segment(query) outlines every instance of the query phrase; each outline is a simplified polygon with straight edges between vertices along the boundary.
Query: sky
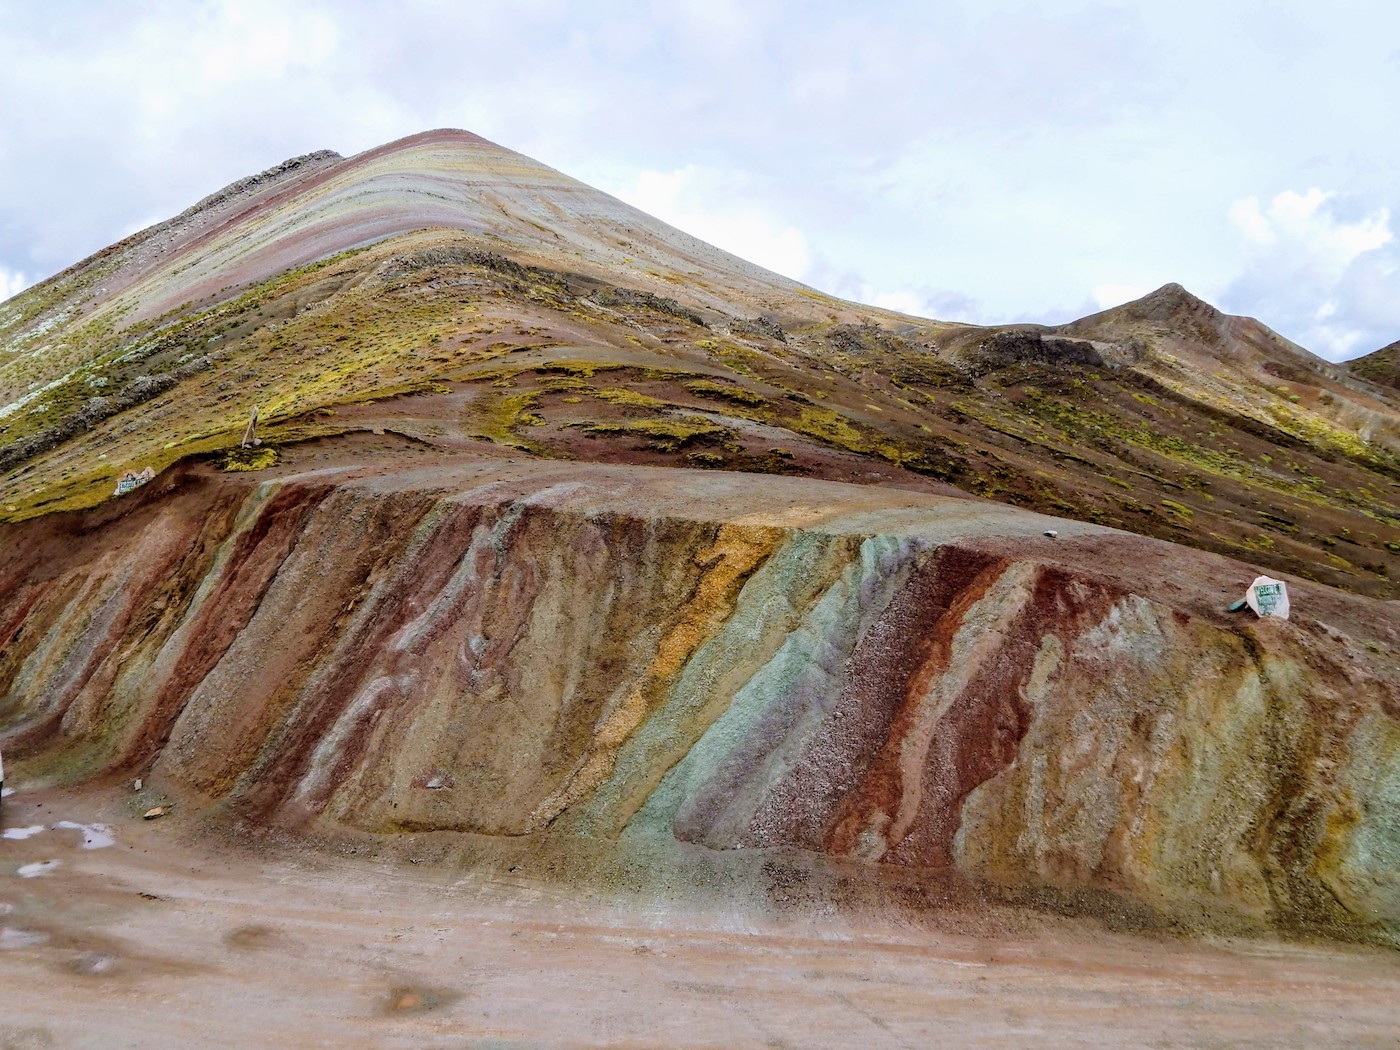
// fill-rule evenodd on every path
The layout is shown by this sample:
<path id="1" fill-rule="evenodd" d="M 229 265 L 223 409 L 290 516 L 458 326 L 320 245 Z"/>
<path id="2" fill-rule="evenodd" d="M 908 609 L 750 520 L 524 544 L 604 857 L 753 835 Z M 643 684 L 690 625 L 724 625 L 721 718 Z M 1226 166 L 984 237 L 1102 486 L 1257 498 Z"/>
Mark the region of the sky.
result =
<path id="1" fill-rule="evenodd" d="M 745 258 L 839 296 L 949 321 L 1061 323 L 1176 281 L 1227 311 L 1254 316 L 1321 356 L 1342 360 L 1400 340 L 1400 6 L 1373 0 L 1110 2 L 695 0 L 664 2 L 255 0 L 101 3 L 72 0 L 0 0 L 0 300 L 241 177 L 316 148 L 351 154 L 430 127 L 462 127 L 549 164 Z"/>

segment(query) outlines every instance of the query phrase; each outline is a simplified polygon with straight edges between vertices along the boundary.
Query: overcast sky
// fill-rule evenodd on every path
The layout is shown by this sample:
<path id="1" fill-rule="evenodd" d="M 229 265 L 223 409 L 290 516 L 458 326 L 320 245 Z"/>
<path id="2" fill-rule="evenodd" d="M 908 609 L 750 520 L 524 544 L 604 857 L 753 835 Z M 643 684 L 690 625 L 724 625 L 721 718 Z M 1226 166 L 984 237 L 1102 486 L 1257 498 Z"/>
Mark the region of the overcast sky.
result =
<path id="1" fill-rule="evenodd" d="M 1321 355 L 1343 359 L 1400 339 L 1400 7 L 1377 0 L 1189 0 L 1134 2 L 947 0 L 858 4 L 764 0 L 354 3 L 347 0 L 122 3 L 0 1 L 0 299 L 234 180 L 296 154 L 327 147 L 347 155 L 429 127 L 460 126 L 532 156 L 738 254 L 837 295 L 948 320 L 1063 322 L 1174 280 L 1231 312 L 1252 314 Z"/>

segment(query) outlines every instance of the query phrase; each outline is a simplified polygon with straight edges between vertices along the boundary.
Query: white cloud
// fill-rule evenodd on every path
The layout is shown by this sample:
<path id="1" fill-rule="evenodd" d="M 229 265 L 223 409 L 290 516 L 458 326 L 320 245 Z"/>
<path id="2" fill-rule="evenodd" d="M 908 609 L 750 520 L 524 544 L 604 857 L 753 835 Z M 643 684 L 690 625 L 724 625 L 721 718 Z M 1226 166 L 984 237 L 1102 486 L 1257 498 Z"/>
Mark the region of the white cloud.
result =
<path id="1" fill-rule="evenodd" d="M 1340 273 L 1361 254 L 1381 248 L 1394 239 L 1389 226 L 1390 210 L 1382 207 L 1354 222 L 1339 221 L 1328 206 L 1337 194 L 1313 187 L 1301 194 L 1290 190 L 1278 193 L 1264 211 L 1257 197 L 1249 197 L 1232 203 L 1229 214 L 1239 231 L 1253 244 L 1269 248 L 1282 244 L 1289 246 L 1286 250 L 1305 250 L 1316 265 L 1330 272 Z"/>
<path id="2" fill-rule="evenodd" d="M 920 318 L 971 323 L 991 323 L 1005 318 L 989 318 L 983 304 L 964 294 L 928 285 L 914 287 L 885 285 L 857 271 L 835 267 L 819 257 L 810 267 L 807 282 L 832 295 L 855 302 L 895 311 Z"/>
<path id="3" fill-rule="evenodd" d="M 1091 297 L 1094 303 L 1100 310 L 1123 304 L 1142 297 L 1154 289 L 1145 286 L 1130 284 L 1105 283 L 1094 286 L 1091 290 Z"/>
<path id="4" fill-rule="evenodd" d="M 29 286 L 30 282 L 23 273 L 0 266 L 0 303 L 18 294 Z"/>
<path id="5" fill-rule="evenodd" d="M 1261 213 L 1258 197 L 1248 197 L 1232 203 L 1228 213 L 1231 221 L 1246 239 L 1256 244 L 1267 245 L 1273 243 L 1275 237 L 1271 222 Z"/>
<path id="6" fill-rule="evenodd" d="M 730 0 L 672 0 L 671 4 L 661 6 L 654 13 L 654 17 L 673 22 L 681 34 L 688 39 L 701 41 L 705 46 L 722 54 L 731 54 L 743 50 L 758 34 L 760 14 L 753 4 Z"/>
<path id="7" fill-rule="evenodd" d="M 927 287 L 916 289 L 905 288 L 884 290 L 868 282 L 861 282 L 858 290 L 845 292 L 845 297 L 858 302 L 911 315 L 920 318 L 971 323 L 989 323 L 985 311 L 976 301 L 963 294 Z"/>
<path id="8" fill-rule="evenodd" d="M 1302 192 L 1287 190 L 1277 194 L 1264 205 L 1256 196 L 1237 200 L 1229 208 L 1229 218 L 1245 243 L 1245 267 L 1226 292 L 1222 306 L 1255 314 L 1302 345 L 1327 358 L 1339 361 L 1384 345 L 1400 334 L 1400 263 L 1387 207 L 1343 211 L 1348 202 L 1336 193 L 1314 187 Z"/>
<path id="9" fill-rule="evenodd" d="M 900 290 L 901 291 L 885 292 L 873 291 L 863 298 L 871 305 L 884 309 L 892 310 L 917 316 L 926 308 L 922 297 L 912 291 Z"/>
<path id="10" fill-rule="evenodd" d="M 587 0 L 373 3 L 368 0 L 148 0 L 136 6 L 77 0 L 61 4 L 5 4 L 0 42 L 0 96 L 26 99 L 0 122 L 0 257 L 33 277 L 54 272 L 153 219 L 168 217 L 223 184 L 321 146 L 352 153 L 428 127 L 463 126 L 612 191 L 725 248 L 835 293 L 942 318 L 1065 320 L 1064 303 L 1093 307 L 1172 280 L 1208 297 L 1237 278 L 1231 305 L 1300 339 L 1318 324 L 1319 350 L 1400 335 L 1391 214 L 1400 214 L 1393 173 L 1400 162 L 1400 138 L 1376 132 L 1389 124 L 1400 7 L 1371 4 L 1365 18 L 1343 19 L 1325 5 L 1283 0 L 1261 21 L 1246 5 L 1187 0 L 1172 5 L 1073 0 L 1038 5 L 1019 0 L 893 0 L 867 9 L 834 1 L 694 0 L 629 5 Z"/>
<path id="11" fill-rule="evenodd" d="M 315 11 L 297 11 L 282 4 L 253 4 L 244 1 L 219 4 L 216 17 L 195 49 L 201 51 L 197 74 L 203 81 L 214 84 L 279 77 L 297 68 L 320 65 L 335 52 L 338 42 L 338 29 L 331 19 Z"/>
<path id="12" fill-rule="evenodd" d="M 670 172 L 644 170 L 631 185 L 613 192 L 624 201 L 682 230 L 738 256 L 796 280 L 806 280 L 812 263 L 805 235 L 797 228 L 786 224 L 747 195 L 741 176 L 690 165 Z"/>

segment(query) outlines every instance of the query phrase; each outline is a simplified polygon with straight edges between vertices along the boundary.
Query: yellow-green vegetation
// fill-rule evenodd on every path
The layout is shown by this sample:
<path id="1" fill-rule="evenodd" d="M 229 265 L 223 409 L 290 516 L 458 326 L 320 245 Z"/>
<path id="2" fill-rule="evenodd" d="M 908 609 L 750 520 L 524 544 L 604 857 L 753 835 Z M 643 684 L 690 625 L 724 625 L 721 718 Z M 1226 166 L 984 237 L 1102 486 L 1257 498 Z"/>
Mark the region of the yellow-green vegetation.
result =
<path id="1" fill-rule="evenodd" d="M 20 489 L 11 488 L 0 501 L 0 520 L 20 521 L 43 514 L 88 508 L 112 498 L 116 479 L 126 469 L 141 469 L 149 465 L 158 475 L 174 463 L 187 457 L 220 452 L 229 445 L 228 433 L 192 436 L 176 443 L 165 443 L 157 448 L 144 448 L 125 456 L 102 460 L 96 458 L 80 460 L 81 466 L 64 468 L 49 484 Z"/>
<path id="2" fill-rule="evenodd" d="M 54 332 L 83 356 L 77 370 L 0 423 L 0 443 L 22 462 L 42 456 L 49 465 L 19 485 L 16 479 L 0 487 L 0 506 L 45 510 L 90 505 L 105 498 L 101 483 L 75 488 L 75 465 L 110 447 L 112 430 L 101 421 L 119 412 L 123 461 L 167 460 L 208 449 L 203 441 L 171 435 L 169 425 L 153 421 L 177 411 L 182 434 L 209 436 L 216 449 L 243 428 L 250 405 L 259 404 L 264 416 L 297 416 L 341 403 L 360 403 L 397 394 L 448 391 L 436 380 L 516 349 L 508 344 L 479 345 L 463 328 L 464 318 L 481 314 L 481 288 L 433 289 L 434 269 L 411 269 L 386 281 L 352 282 L 375 266 L 374 260 L 344 267 L 345 260 L 368 249 L 378 258 L 394 258 L 398 246 L 431 236 L 414 234 L 367 249 L 357 249 L 280 275 L 208 310 L 191 312 L 187 303 L 161 318 L 116 329 L 122 308 L 107 306 L 92 320 Z M 508 431 L 536 421 L 506 403 L 487 414 L 486 435 L 518 444 Z M 563 364 L 559 378 L 586 377 L 615 363 Z M 51 366 L 56 355 L 15 355 L 2 365 L 47 359 Z M 20 391 L 37 378 L 16 376 Z M 19 316 L 12 308 L 0 321 Z"/>
<path id="3" fill-rule="evenodd" d="M 519 367 L 513 370 L 510 374 L 518 374 L 522 371 L 534 371 L 543 376 L 559 375 L 587 379 L 595 377 L 598 372 L 623 369 L 628 366 L 618 362 L 602 361 L 567 360 L 550 362 L 546 364 Z"/>
<path id="4" fill-rule="evenodd" d="M 28 491 L 8 497 L 0 507 L 0 520 L 21 521 L 40 514 L 78 509 L 92 506 L 112 497 L 118 473 L 105 465 L 100 468 L 88 470 L 81 475 L 68 477 L 39 491 Z"/>
<path id="5" fill-rule="evenodd" d="M 691 443 L 702 440 L 726 441 L 733 438 L 733 434 L 728 428 L 699 417 L 686 417 L 681 419 L 651 419 L 622 423 L 574 423 L 568 425 L 581 427 L 587 434 L 632 436 L 647 439 L 651 447 L 661 451 L 675 451 Z"/>
<path id="6" fill-rule="evenodd" d="M 0 311 L 0 348 L 21 315 L 54 321 L 20 334 L 32 350 L 0 359 L 0 387 L 15 397 L 53 383 L 0 423 L 0 455 L 9 444 L 25 474 L 0 471 L 0 508 L 23 505 L 23 514 L 96 503 L 109 497 L 113 467 L 169 464 L 200 449 L 216 452 L 235 442 L 254 403 L 277 428 L 261 434 L 286 448 L 317 411 L 408 394 L 463 391 L 459 433 L 544 455 L 558 433 L 540 429 L 543 411 L 595 436 L 632 437 L 657 449 L 684 450 L 691 465 L 794 472 L 793 456 L 780 450 L 732 458 L 739 442 L 718 413 L 780 428 L 834 449 L 950 481 L 980 495 L 1122 526 L 1125 509 L 1145 532 L 1241 553 L 1231 530 L 1222 540 L 1216 516 L 1238 514 L 1240 489 L 1283 514 L 1300 513 L 1301 532 L 1244 511 L 1237 518 L 1280 536 L 1277 567 L 1296 572 L 1297 548 L 1337 526 L 1317 521 L 1298 500 L 1390 527 L 1397 522 L 1389 461 L 1355 434 L 1228 371 L 1215 383 L 1193 363 L 1182 363 L 1174 387 L 1169 358 L 1154 359 L 1167 376 L 1016 364 L 986 376 L 963 370 L 939 326 L 886 328 L 844 303 L 840 317 L 794 297 L 780 328 L 721 322 L 710 328 L 683 304 L 627 289 L 600 290 L 597 272 L 552 273 L 497 256 L 485 239 L 434 230 L 408 234 L 288 272 L 202 312 L 185 303 L 159 318 L 124 325 L 139 302 L 116 301 L 82 317 L 91 269 Z M 415 417 L 441 411 L 441 403 L 405 409 Z M 432 438 L 435 424 L 420 419 L 418 433 Z M 845 470 L 845 455 L 820 469 Z M 1331 404 L 1307 391 L 1305 404 Z M 139 379 L 140 400 L 126 399 Z"/>
<path id="7" fill-rule="evenodd" d="M 685 382 L 683 387 L 691 393 L 700 397 L 753 407 L 761 406 L 768 403 L 766 398 L 745 388 L 702 379 Z"/>
<path id="8" fill-rule="evenodd" d="M 543 451 L 538 445 L 521 437 L 517 432 L 519 427 L 544 425 L 545 420 L 533 411 L 538 401 L 539 393 L 531 391 L 522 393 L 497 395 L 474 407 L 473 417 L 470 422 L 473 436 L 491 442 L 538 453 Z"/>
<path id="9" fill-rule="evenodd" d="M 865 451 L 869 448 L 866 438 L 850 424 L 846 417 L 833 410 L 802 405 L 797 419 L 786 421 L 790 429 L 833 445 L 852 451 Z"/>
<path id="10" fill-rule="evenodd" d="M 1285 517 L 1272 513 L 1261 511 L 1257 514 L 1265 526 L 1285 534 L 1292 535 L 1298 534 L 1300 530 L 1298 524 Z"/>
<path id="11" fill-rule="evenodd" d="M 667 403 L 659 399 L 625 388 L 606 388 L 594 391 L 595 396 L 610 403 L 625 407 L 646 408 L 654 409 L 664 407 Z"/>
<path id="12" fill-rule="evenodd" d="M 256 471 L 273 466 L 279 461 L 278 449 L 265 444 L 260 446 L 246 447 L 239 446 L 227 450 L 219 459 L 219 464 L 222 470 L 229 472 Z"/>
<path id="13" fill-rule="evenodd" d="M 1320 416 L 1293 406 L 1274 402 L 1266 406 L 1273 421 L 1280 429 L 1313 445 L 1336 451 L 1366 466 L 1400 474 L 1400 463 L 1395 456 L 1363 440 L 1355 433 L 1332 423 Z"/>
<path id="14" fill-rule="evenodd" d="M 549 375 L 542 378 L 540 385 L 541 390 L 552 393 L 561 393 L 587 389 L 588 384 L 579 377 L 567 375 Z"/>
<path id="15" fill-rule="evenodd" d="M 1194 518 L 1194 511 L 1190 508 L 1178 502 L 1168 499 L 1162 499 L 1160 504 L 1182 521 L 1188 523 Z"/>
<path id="16" fill-rule="evenodd" d="M 895 465 L 921 473 L 941 474 L 928 459 L 925 451 L 905 445 L 880 430 L 872 428 L 859 428 L 846 417 L 836 411 L 811 405 L 801 405 L 797 418 L 771 418 L 769 422 L 835 447 L 858 454 L 873 454 Z"/>
<path id="17" fill-rule="evenodd" d="M 697 348 L 705 351 L 734 372 L 751 377 L 758 378 L 754 365 L 763 358 L 762 354 L 750 348 L 733 343 L 708 338 L 698 340 L 695 344 Z"/>
<path id="18" fill-rule="evenodd" d="M 263 307 L 284 292 L 297 289 L 324 269 L 345 259 L 352 251 L 282 275 L 219 306 L 184 316 L 188 303 L 161 318 L 127 326 L 118 332 L 115 322 L 116 308 L 108 308 L 64 336 L 64 344 L 79 348 L 87 360 L 6 423 L 8 442 L 58 426 L 75 431 L 88 429 L 104 415 L 128 409 L 164 392 L 169 386 L 191 380 L 196 373 L 218 367 L 218 342 L 232 332 L 245 343 L 254 333 L 272 345 L 277 337 L 259 328 L 265 318 Z M 58 356 L 42 355 L 55 368 Z M 240 366 L 247 361 L 241 352 Z"/>
<path id="19" fill-rule="evenodd" d="M 1024 410 L 1075 440 L 1092 443 L 1117 442 L 1142 449 L 1195 469 L 1316 503 L 1349 505 L 1353 500 L 1349 494 L 1325 491 L 1319 478 L 1300 474 L 1290 478 L 1254 465 L 1241 456 L 1194 444 L 1172 434 L 1128 421 L 1121 417 L 1081 406 L 1060 398 L 1048 396 L 1031 387 L 1020 403 Z"/>

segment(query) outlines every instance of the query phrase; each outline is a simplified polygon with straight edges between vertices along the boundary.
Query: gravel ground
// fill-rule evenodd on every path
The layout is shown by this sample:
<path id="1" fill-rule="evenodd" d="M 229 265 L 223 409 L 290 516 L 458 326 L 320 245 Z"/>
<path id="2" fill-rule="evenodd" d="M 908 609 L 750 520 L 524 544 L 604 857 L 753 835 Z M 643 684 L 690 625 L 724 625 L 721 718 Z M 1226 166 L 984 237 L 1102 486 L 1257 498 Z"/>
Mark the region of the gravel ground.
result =
<path id="1" fill-rule="evenodd" d="M 1395 1046 L 1400 1016 L 1400 955 L 1378 950 L 1257 940 L 1192 941 L 1111 934 L 1092 924 L 1023 913 L 1001 927 L 983 917 L 951 915 L 923 930 L 892 922 L 881 927 L 846 918 L 778 924 L 699 910 L 584 903 L 557 887 L 437 868 L 329 855 L 298 846 L 272 851 L 190 841 L 180 806 L 159 820 L 143 822 L 130 804 L 103 795 L 22 791 L 5 800 L 0 858 L 0 1047 L 534 1047 L 538 1046 L 795 1047 L 1052 1046 L 1255 1047 Z"/>

